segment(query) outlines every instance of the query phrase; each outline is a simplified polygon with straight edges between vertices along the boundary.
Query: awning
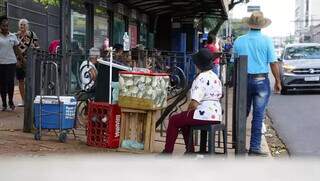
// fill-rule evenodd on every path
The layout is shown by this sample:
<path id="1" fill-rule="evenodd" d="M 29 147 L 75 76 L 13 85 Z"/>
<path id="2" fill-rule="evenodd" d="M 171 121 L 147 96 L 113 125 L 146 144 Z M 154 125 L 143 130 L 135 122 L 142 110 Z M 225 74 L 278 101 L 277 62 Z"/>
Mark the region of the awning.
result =
<path id="1" fill-rule="evenodd" d="M 173 17 L 200 17 L 207 16 L 214 17 L 222 19 L 227 19 L 228 16 L 226 7 L 225 0 L 112 0 L 112 3 L 121 3 L 126 5 L 131 8 L 136 9 L 141 12 L 145 13 L 149 15 L 167 15 Z"/>

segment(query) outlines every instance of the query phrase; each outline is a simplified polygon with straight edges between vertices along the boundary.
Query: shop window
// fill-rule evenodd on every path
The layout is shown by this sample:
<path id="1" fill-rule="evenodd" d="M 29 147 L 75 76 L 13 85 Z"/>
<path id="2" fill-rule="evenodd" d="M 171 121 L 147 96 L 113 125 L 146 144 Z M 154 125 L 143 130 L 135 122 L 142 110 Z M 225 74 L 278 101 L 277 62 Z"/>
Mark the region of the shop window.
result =
<path id="1" fill-rule="evenodd" d="M 85 11 L 86 9 L 82 1 L 80 0 L 72 0 L 71 3 L 71 9 L 72 7 L 71 14 L 71 37 L 72 41 L 75 41 L 79 43 L 79 44 L 82 48 L 86 48 L 86 24 L 86 13 Z"/>
<path id="2" fill-rule="evenodd" d="M 130 45 L 131 43 L 130 47 L 132 48 L 136 48 L 137 42 L 138 41 L 137 37 L 138 39 L 137 35 L 138 31 L 137 33 L 137 24 L 130 24 L 129 27 Z"/>
<path id="3" fill-rule="evenodd" d="M 147 48 L 150 49 L 150 50 L 154 48 L 154 34 L 152 33 L 148 33 L 148 44 Z"/>
<path id="4" fill-rule="evenodd" d="M 139 40 L 140 44 L 144 45 L 146 48 L 147 42 L 147 28 L 146 24 L 142 23 L 140 25 L 140 35 L 139 39 L 140 38 Z"/>
<path id="5" fill-rule="evenodd" d="M 94 47 L 100 48 L 102 46 L 105 39 L 105 38 L 109 37 L 109 17 L 107 13 L 107 9 L 102 7 L 97 7 L 95 8 L 94 25 Z"/>
<path id="6" fill-rule="evenodd" d="M 76 12 L 72 10 L 71 15 L 71 27 L 72 41 L 77 41 L 82 47 L 86 47 L 86 15 L 78 12 Z"/>
<path id="7" fill-rule="evenodd" d="M 115 15 L 114 20 L 113 37 L 113 45 L 118 44 L 123 44 L 123 36 L 125 32 L 125 21 L 122 15 L 116 14 Z"/>
<path id="8" fill-rule="evenodd" d="M 82 0 L 72 0 L 71 3 L 71 38 L 72 42 L 71 45 L 72 51 L 71 68 L 70 72 L 71 71 L 69 79 L 70 92 L 72 93 L 80 89 L 79 80 L 79 72 L 80 64 L 85 60 L 86 38 L 87 31 L 86 26 L 86 10 Z"/>

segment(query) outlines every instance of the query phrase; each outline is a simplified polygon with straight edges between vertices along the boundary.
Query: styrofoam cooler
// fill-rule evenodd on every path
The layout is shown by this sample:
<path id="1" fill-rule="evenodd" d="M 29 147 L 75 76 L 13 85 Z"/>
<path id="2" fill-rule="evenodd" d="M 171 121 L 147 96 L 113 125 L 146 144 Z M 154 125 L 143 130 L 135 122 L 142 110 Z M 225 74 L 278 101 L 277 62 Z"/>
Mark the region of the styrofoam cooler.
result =
<path id="1" fill-rule="evenodd" d="M 60 102 L 60 107 L 59 104 L 58 97 L 56 96 L 42 96 L 42 106 L 40 111 L 40 96 L 36 96 L 36 97 L 34 101 L 34 111 L 35 119 L 34 126 L 38 129 L 40 126 L 40 112 L 42 109 L 42 121 L 41 128 L 46 129 L 58 129 L 61 127 L 61 129 L 70 129 L 74 128 L 75 122 L 75 118 L 76 108 L 77 102 L 75 97 L 71 96 L 59 96 Z M 61 125 L 60 124 L 59 115 L 61 120 Z"/>

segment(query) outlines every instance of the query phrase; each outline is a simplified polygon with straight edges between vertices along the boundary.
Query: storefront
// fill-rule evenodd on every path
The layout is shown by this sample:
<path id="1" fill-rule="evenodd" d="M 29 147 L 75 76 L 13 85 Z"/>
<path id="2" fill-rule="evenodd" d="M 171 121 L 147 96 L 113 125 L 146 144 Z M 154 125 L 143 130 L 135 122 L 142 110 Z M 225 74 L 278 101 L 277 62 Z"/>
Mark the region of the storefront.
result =
<path id="1" fill-rule="evenodd" d="M 106 37 L 110 38 L 110 45 L 123 44 L 123 37 L 126 32 L 130 32 L 131 42 L 131 48 L 134 48 L 138 43 L 149 49 L 155 47 L 161 50 L 167 50 L 170 45 L 171 23 L 172 17 L 200 16 L 204 13 L 199 11 L 204 5 L 204 2 L 195 4 L 193 0 L 186 0 L 187 5 L 180 5 L 181 1 L 172 1 L 175 5 L 169 4 L 164 6 L 163 4 L 168 3 L 164 0 L 151 1 L 135 0 L 119 0 L 115 1 L 105 0 L 60 0 L 56 11 L 38 12 L 40 8 L 32 9 L 39 6 L 47 8 L 44 10 L 50 10 L 50 6 L 38 3 L 36 5 L 32 4 L 32 8 L 26 5 L 37 2 L 33 0 L 15 0 L 20 3 L 24 2 L 23 6 L 17 9 L 29 11 L 30 16 L 23 15 L 30 18 L 34 17 L 38 18 L 32 21 L 33 30 L 36 24 L 40 27 L 54 27 L 50 29 L 46 28 L 39 28 L 38 34 L 40 41 L 49 42 L 55 37 L 49 37 L 49 35 L 55 35 L 57 40 L 59 37 L 61 42 L 61 53 L 62 51 L 60 78 L 61 76 L 61 89 L 63 94 L 69 94 L 77 88 L 79 72 L 79 64 L 87 58 L 88 51 L 92 46 L 101 47 Z M 221 18 L 225 18 L 227 15 L 223 6 L 216 1 L 210 0 L 205 4 L 212 4 L 204 11 L 215 14 Z M 8 6 L 12 1 L 8 1 L 7 6 L 8 12 L 15 12 L 17 6 Z M 11 19 L 16 20 L 23 18 L 19 13 L 13 14 Z M 57 16 L 59 26 L 54 24 L 51 16 Z M 137 11 L 136 18 L 130 13 L 131 9 Z M 43 43 L 43 49 L 47 49 L 46 43 Z M 164 46 L 155 45 L 155 42 Z M 137 15 L 142 12 L 146 14 Z M 43 35 L 46 31 L 48 35 Z M 157 28 L 163 26 L 166 28 Z M 74 56 L 79 54 L 79 57 Z M 80 51 L 75 52 L 76 49 Z"/>
<path id="2" fill-rule="evenodd" d="M 142 14 L 140 18 L 141 20 L 139 30 L 139 44 L 144 45 L 142 46 L 147 47 L 148 41 L 147 43 L 148 39 L 148 29 L 147 31 L 148 16 L 146 14 Z"/>
<path id="3" fill-rule="evenodd" d="M 153 49 L 155 45 L 154 38 L 154 33 L 149 32 L 148 35 L 148 39 L 147 48 L 151 50 Z"/>
<path id="4" fill-rule="evenodd" d="M 123 44 L 123 36 L 127 29 L 127 17 L 125 16 L 126 12 L 127 11 L 125 6 L 121 4 L 116 4 L 114 7 L 113 27 L 112 45 L 114 46 L 116 44 Z"/>
<path id="5" fill-rule="evenodd" d="M 128 30 L 129 28 L 130 44 L 130 48 L 133 49 L 131 48 L 136 48 L 136 47 L 138 43 L 138 23 L 139 25 L 137 18 L 138 14 L 137 16 L 137 11 L 135 10 L 131 10 L 131 15 L 129 21 L 129 25 Z"/>
<path id="6" fill-rule="evenodd" d="M 98 48 L 102 47 L 103 43 L 106 38 L 110 39 L 110 17 L 110 13 L 107 7 L 100 6 L 96 6 L 95 8 L 94 17 L 94 47 Z"/>
<path id="7" fill-rule="evenodd" d="M 72 0 L 71 3 L 71 41 L 73 42 L 77 42 L 77 44 L 81 47 L 79 48 L 85 49 L 87 48 L 86 35 L 87 34 L 86 19 L 87 19 L 86 8 L 83 2 L 78 0 Z"/>

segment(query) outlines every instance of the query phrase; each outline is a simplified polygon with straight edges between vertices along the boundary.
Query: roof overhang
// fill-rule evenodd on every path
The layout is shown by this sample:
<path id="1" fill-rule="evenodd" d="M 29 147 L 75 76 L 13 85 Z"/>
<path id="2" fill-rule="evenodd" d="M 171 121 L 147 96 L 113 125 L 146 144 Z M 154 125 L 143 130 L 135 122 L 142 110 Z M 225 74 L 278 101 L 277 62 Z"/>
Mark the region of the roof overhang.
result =
<path id="1" fill-rule="evenodd" d="M 112 3 L 120 3 L 124 4 L 130 8 L 135 9 L 141 12 L 149 15 L 153 15 L 157 16 L 164 15 L 173 17 L 195 17 L 193 18 L 202 17 L 214 17 L 222 19 L 227 19 L 228 16 L 227 11 L 227 2 L 229 1 L 223 0 L 112 0 Z"/>

